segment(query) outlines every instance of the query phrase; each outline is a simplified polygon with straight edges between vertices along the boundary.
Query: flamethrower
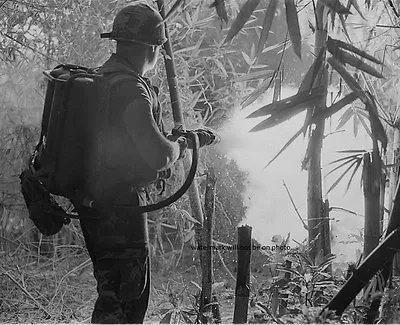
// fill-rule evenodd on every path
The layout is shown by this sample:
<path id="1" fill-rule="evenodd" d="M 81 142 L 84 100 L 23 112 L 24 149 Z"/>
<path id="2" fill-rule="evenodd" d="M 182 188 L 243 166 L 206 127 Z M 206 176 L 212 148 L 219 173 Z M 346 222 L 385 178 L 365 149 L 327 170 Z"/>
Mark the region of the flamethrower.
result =
<path id="1" fill-rule="evenodd" d="M 199 148 L 206 146 L 215 144 L 220 141 L 220 136 L 214 131 L 208 128 L 201 128 L 193 130 L 184 130 L 182 126 L 172 129 L 172 134 L 168 138 L 171 140 L 175 140 L 179 137 L 185 137 L 188 141 L 188 148 L 193 150 L 194 144 L 192 140 L 192 135 L 194 134 L 198 137 L 199 143 Z"/>

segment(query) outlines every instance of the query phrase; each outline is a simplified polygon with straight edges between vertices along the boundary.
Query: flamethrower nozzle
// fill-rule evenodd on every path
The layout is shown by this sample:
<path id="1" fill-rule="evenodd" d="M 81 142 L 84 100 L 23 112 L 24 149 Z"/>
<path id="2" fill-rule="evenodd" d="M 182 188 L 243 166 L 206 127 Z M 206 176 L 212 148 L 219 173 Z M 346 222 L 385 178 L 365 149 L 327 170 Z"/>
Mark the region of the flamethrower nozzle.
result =
<path id="1" fill-rule="evenodd" d="M 207 128 L 201 128 L 193 130 L 182 130 L 184 129 L 180 127 L 178 128 L 174 128 L 172 131 L 172 135 L 177 136 L 182 136 L 188 139 L 189 140 L 190 139 L 189 134 L 192 133 L 196 133 L 197 136 L 199 140 L 199 146 L 202 147 L 215 144 L 219 142 L 220 142 L 221 138 L 214 130 Z M 191 148 L 190 144 L 188 148 Z"/>

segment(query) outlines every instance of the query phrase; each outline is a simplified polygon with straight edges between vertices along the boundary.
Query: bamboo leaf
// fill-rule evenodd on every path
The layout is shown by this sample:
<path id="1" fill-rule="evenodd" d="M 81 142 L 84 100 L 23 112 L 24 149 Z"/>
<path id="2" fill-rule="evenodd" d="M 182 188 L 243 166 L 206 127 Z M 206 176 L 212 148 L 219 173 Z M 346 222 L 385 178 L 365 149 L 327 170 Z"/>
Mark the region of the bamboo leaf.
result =
<path id="1" fill-rule="evenodd" d="M 186 19 L 188 26 L 192 27 L 193 26 L 193 22 L 191 17 L 188 11 L 185 12 Z"/>
<path id="2" fill-rule="evenodd" d="M 185 311 L 182 311 L 181 314 L 186 324 L 193 324 L 193 322 Z"/>
<path id="3" fill-rule="evenodd" d="M 266 47 L 262 50 L 262 53 L 265 53 L 276 49 L 280 47 L 285 47 L 286 45 L 289 41 L 286 38 L 285 40 L 279 43 Z"/>
<path id="4" fill-rule="evenodd" d="M 217 66 L 224 76 L 226 78 L 228 78 L 228 74 L 224 66 L 219 60 L 215 58 L 213 61 L 214 61 Z"/>
<path id="5" fill-rule="evenodd" d="M 336 12 L 332 11 L 330 12 L 331 18 L 332 31 L 335 27 L 335 24 Z"/>
<path id="6" fill-rule="evenodd" d="M 225 2 L 225 0 L 215 0 L 213 4 L 211 4 L 210 8 L 213 7 L 215 7 L 218 16 L 222 22 L 228 23 L 228 16 L 226 7 Z"/>
<path id="7" fill-rule="evenodd" d="M 334 261 L 336 257 L 337 256 L 331 253 L 324 257 L 324 259 L 318 267 L 319 268 L 319 272 L 317 272 L 321 275 L 326 268 L 328 266 Z M 328 273 L 327 276 L 327 277 L 331 277 Z"/>
<path id="8" fill-rule="evenodd" d="M 354 215 L 357 215 L 357 213 L 351 210 L 346 209 L 341 207 L 331 207 L 331 210 L 337 210 L 347 212 Z"/>
<path id="9" fill-rule="evenodd" d="M 286 17 L 289 34 L 290 39 L 292 43 L 293 49 L 295 53 L 300 59 L 301 61 L 301 36 L 298 17 L 296 6 L 294 0 L 285 0 L 286 13 Z"/>
<path id="10" fill-rule="evenodd" d="M 195 224 L 199 224 L 199 221 L 197 220 L 193 217 L 191 215 L 188 211 L 184 210 L 180 210 L 182 217 L 186 218 L 189 221 L 193 222 Z"/>
<path id="11" fill-rule="evenodd" d="M 299 129 L 279 151 L 268 163 L 264 168 L 266 168 L 280 156 L 296 139 L 296 138 L 300 136 L 306 128 L 306 126 L 303 126 L 303 127 Z"/>
<path id="12" fill-rule="evenodd" d="M 242 103 L 242 109 L 246 107 L 252 103 L 262 94 L 268 90 L 272 83 L 274 79 L 277 72 L 276 70 L 275 70 L 272 76 L 269 80 L 267 79 L 262 82 L 262 84 L 255 89 Z"/>
<path id="13" fill-rule="evenodd" d="M 346 22 L 344 17 L 342 16 L 344 15 L 339 15 L 339 20 L 341 21 L 342 27 L 346 37 L 350 40 L 350 36 L 348 32 Z"/>
<path id="14" fill-rule="evenodd" d="M 360 56 L 377 64 L 383 64 L 381 61 L 365 52 L 365 51 L 359 49 L 351 44 L 329 37 L 328 36 L 327 45 L 334 49 L 337 48 L 342 48 L 349 51 L 354 53 Z"/>
<path id="15" fill-rule="evenodd" d="M 247 54 L 242 51 L 241 54 L 242 52 L 242 56 L 246 63 L 250 66 L 255 62 L 247 55 Z"/>
<path id="16" fill-rule="evenodd" d="M 276 126 L 287 120 L 291 118 L 302 111 L 303 111 L 303 107 L 296 106 L 298 107 L 293 107 L 292 109 L 275 112 L 268 118 L 258 124 L 249 131 L 250 132 L 255 132 L 259 131 Z"/>
<path id="17" fill-rule="evenodd" d="M 187 106 L 187 110 L 190 111 L 192 111 L 198 102 L 200 98 L 203 94 L 202 90 L 197 92 L 192 94 L 192 97 L 190 102 Z"/>
<path id="18" fill-rule="evenodd" d="M 192 57 L 198 57 L 198 56 L 200 52 L 200 48 L 203 41 L 206 35 L 204 35 L 206 34 L 202 35 L 196 43 L 195 47 L 191 54 Z"/>
<path id="19" fill-rule="evenodd" d="M 373 135 L 365 120 L 365 119 L 362 115 L 358 114 L 354 116 L 357 116 L 359 122 L 360 122 L 367 133 L 371 138 L 372 139 L 373 139 Z"/>
<path id="20" fill-rule="evenodd" d="M 194 239 L 195 234 L 195 230 L 190 230 L 192 231 L 187 232 L 184 237 L 183 239 L 183 243 L 184 241 L 185 243 L 190 241 L 193 237 Z"/>
<path id="21" fill-rule="evenodd" d="M 309 107 L 313 101 L 320 99 L 323 94 L 324 89 L 322 86 L 317 88 L 313 88 L 310 92 L 306 91 L 297 94 L 284 99 L 264 106 L 247 116 L 246 118 L 254 118 L 263 116 L 271 114 L 273 112 L 281 110 L 289 110 L 293 108 L 299 109 L 303 109 Z"/>
<path id="22" fill-rule="evenodd" d="M 336 13 L 341 15 L 342 14 L 352 14 L 348 9 L 341 4 L 339 0 L 319 0 L 322 4 Z"/>
<path id="23" fill-rule="evenodd" d="M 279 0 L 270 0 L 265 16 L 264 15 L 263 27 L 259 40 L 257 47 L 256 56 L 257 57 L 263 52 L 263 48 L 265 44 L 267 41 L 272 24 L 275 14 Z"/>
<path id="24" fill-rule="evenodd" d="M 256 44 L 252 43 L 250 51 L 250 58 L 253 60 L 251 61 L 255 61 L 255 45 Z"/>
<path id="25" fill-rule="evenodd" d="M 192 52 L 196 50 L 197 48 L 198 50 L 197 45 L 192 45 L 194 46 L 191 46 L 183 48 L 180 49 L 175 51 L 174 53 L 175 55 L 191 51 Z M 191 56 L 192 56 L 192 53 L 188 54 Z"/>
<path id="26" fill-rule="evenodd" d="M 325 57 L 326 48 L 324 46 L 320 51 L 318 55 L 313 63 L 310 67 L 302 81 L 299 88 L 299 92 L 307 90 L 309 90 L 313 87 L 314 83 L 324 61 Z"/>
<path id="27" fill-rule="evenodd" d="M 228 33 L 228 34 L 223 43 L 224 44 L 231 42 L 233 38 L 237 35 L 249 19 L 254 11 L 258 5 L 260 1 L 261 0 L 246 0 L 248 1 L 244 4 L 232 25 Z"/>
<path id="28" fill-rule="evenodd" d="M 363 157 L 359 158 L 357 163 L 350 178 L 346 188 L 346 192 L 348 192 L 350 186 L 354 177 L 362 162 L 362 158 Z"/>
<path id="29" fill-rule="evenodd" d="M 275 102 L 281 99 L 281 87 L 283 79 L 283 73 L 281 70 L 277 75 L 275 79 L 275 83 L 273 97 L 273 102 Z"/>
<path id="30" fill-rule="evenodd" d="M 384 76 L 374 68 L 371 66 L 362 61 L 362 59 L 356 57 L 344 51 L 339 48 L 334 49 L 328 46 L 328 50 L 335 58 L 343 63 L 348 64 L 369 74 L 378 78 L 384 78 Z"/>
<path id="31" fill-rule="evenodd" d="M 355 158 L 360 156 L 360 153 L 358 153 L 353 155 L 340 158 L 337 159 L 329 163 L 329 165 L 331 165 L 345 160 L 349 160 L 349 159 L 351 160 Z M 361 153 L 365 153 L 365 149 L 364 151 Z"/>
<path id="32" fill-rule="evenodd" d="M 171 322 L 171 318 L 173 313 L 173 309 L 171 310 L 165 315 L 164 316 L 162 319 L 161 321 L 160 319 L 160 324 L 170 324 Z"/>
<path id="33" fill-rule="evenodd" d="M 358 127 L 360 123 L 360 121 L 356 113 L 355 115 L 354 113 L 353 118 L 353 132 L 355 137 L 357 137 L 358 131 Z"/>
<path id="34" fill-rule="evenodd" d="M 340 118 L 338 125 L 336 129 L 337 130 L 344 126 L 350 119 L 354 114 L 354 110 L 350 107 L 350 108 L 346 110 L 346 111 Z"/>
<path id="35" fill-rule="evenodd" d="M 323 118 L 328 118 L 340 110 L 344 107 L 350 104 L 358 98 L 357 94 L 355 92 L 351 92 L 337 102 L 333 104 L 329 107 L 322 111 L 321 114 Z"/>
<path id="36" fill-rule="evenodd" d="M 268 70 L 264 70 L 262 71 L 258 71 L 250 73 L 245 73 L 244 75 L 237 77 L 232 81 L 236 82 L 241 82 L 250 80 L 254 80 L 263 78 L 263 79 L 271 77 L 271 73 L 274 71 Z M 269 72 L 269 76 L 268 74 Z"/>
<path id="37" fill-rule="evenodd" d="M 355 9 L 364 20 L 366 20 L 362 13 L 362 12 L 358 4 L 357 0 L 350 0 L 350 3 Z"/>
<path id="38" fill-rule="evenodd" d="M 343 79 L 351 89 L 352 91 L 356 93 L 359 98 L 365 103 L 369 100 L 368 99 L 365 93 L 362 89 L 358 83 L 347 71 L 341 63 L 337 61 L 334 57 L 330 57 L 327 61 L 341 76 Z"/>
<path id="39" fill-rule="evenodd" d="M 177 0 L 173 5 L 169 12 L 167 14 L 164 19 L 164 22 L 166 22 L 175 12 L 179 7 L 182 4 L 183 0 Z"/>
<path id="40" fill-rule="evenodd" d="M 366 118 L 368 121 L 369 119 L 369 114 L 367 110 L 366 112 L 366 110 L 359 107 L 355 107 L 357 108 L 357 114 L 362 116 Z"/>
<path id="41" fill-rule="evenodd" d="M 357 164 L 357 161 L 354 161 L 341 175 L 332 185 L 329 189 L 326 194 L 329 194 L 340 182 L 352 167 Z"/>
<path id="42" fill-rule="evenodd" d="M 336 152 L 341 153 L 363 153 L 367 152 L 363 149 L 351 149 L 349 150 L 339 150 Z"/>
<path id="43" fill-rule="evenodd" d="M 352 164 L 355 160 L 357 160 L 358 155 L 356 156 L 346 157 L 345 156 L 343 160 L 347 160 L 341 163 L 341 164 L 337 166 L 333 169 L 329 171 L 326 175 L 327 176 L 328 176 L 337 170 L 348 164 Z"/>

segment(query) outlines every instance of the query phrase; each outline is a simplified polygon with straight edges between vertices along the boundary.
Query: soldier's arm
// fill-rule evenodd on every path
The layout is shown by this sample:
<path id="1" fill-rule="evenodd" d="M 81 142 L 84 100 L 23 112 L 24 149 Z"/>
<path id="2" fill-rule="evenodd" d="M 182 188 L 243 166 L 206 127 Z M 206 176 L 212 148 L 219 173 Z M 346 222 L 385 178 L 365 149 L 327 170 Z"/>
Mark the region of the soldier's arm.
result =
<path id="1" fill-rule="evenodd" d="M 153 117 L 151 104 L 146 98 L 138 98 L 129 103 L 124 112 L 123 118 L 125 126 L 142 158 L 146 161 L 151 168 L 158 171 L 168 168 L 181 156 L 181 146 L 176 142 L 169 141 L 159 130 L 157 125 Z"/>

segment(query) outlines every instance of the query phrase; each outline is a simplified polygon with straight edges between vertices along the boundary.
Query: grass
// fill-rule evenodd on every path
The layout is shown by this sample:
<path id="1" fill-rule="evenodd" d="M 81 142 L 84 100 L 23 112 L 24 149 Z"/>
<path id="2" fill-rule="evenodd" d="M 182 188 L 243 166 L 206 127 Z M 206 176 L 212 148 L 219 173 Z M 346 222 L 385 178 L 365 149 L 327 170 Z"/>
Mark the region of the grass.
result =
<path id="1" fill-rule="evenodd" d="M 0 240 L 2 244 L 0 251 L 0 316 L 0 323 L 90 323 L 91 314 L 97 296 L 96 289 L 96 282 L 93 276 L 93 268 L 89 257 L 83 245 L 55 245 L 56 253 L 49 256 L 40 255 L 18 239 L 13 241 L 2 236 Z M 152 291 L 145 323 L 160 323 L 164 310 L 172 308 L 171 298 L 181 294 L 180 298 L 182 308 L 192 308 L 196 287 L 193 282 L 201 282 L 198 270 L 194 267 L 186 268 L 180 271 L 152 270 Z M 221 296 L 221 311 L 223 323 L 229 323 L 233 314 L 234 292 L 232 286 L 227 286 Z"/>

